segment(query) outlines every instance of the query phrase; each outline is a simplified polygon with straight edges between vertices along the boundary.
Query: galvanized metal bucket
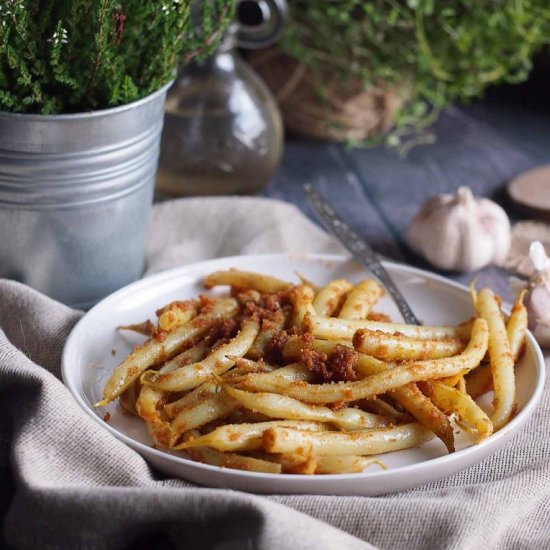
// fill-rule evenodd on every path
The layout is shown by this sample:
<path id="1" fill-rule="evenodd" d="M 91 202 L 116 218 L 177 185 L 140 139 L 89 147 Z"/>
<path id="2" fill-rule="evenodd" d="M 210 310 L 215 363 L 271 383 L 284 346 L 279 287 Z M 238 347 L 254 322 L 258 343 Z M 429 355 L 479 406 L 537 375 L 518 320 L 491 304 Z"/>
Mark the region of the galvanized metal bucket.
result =
<path id="1" fill-rule="evenodd" d="M 86 113 L 63 115 L 39 115 L 0 113 L 0 277 L 15 279 L 71 306 L 85 309 L 113 291 L 138 278 L 143 273 L 145 234 L 152 200 L 167 86 L 136 102 L 116 108 Z"/>

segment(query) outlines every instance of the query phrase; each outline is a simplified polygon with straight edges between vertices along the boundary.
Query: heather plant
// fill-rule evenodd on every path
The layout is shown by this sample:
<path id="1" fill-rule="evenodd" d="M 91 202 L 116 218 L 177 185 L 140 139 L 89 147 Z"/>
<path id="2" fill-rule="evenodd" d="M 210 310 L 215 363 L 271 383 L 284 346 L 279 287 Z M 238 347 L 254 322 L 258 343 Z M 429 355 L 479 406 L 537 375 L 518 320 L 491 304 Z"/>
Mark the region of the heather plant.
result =
<path id="1" fill-rule="evenodd" d="M 134 101 L 148 95 L 173 79 L 178 62 L 186 63 L 195 57 L 208 55 L 217 44 L 234 13 L 234 0 L 0 0 L 0 111 L 47 114 L 68 113 L 108 108 Z"/>

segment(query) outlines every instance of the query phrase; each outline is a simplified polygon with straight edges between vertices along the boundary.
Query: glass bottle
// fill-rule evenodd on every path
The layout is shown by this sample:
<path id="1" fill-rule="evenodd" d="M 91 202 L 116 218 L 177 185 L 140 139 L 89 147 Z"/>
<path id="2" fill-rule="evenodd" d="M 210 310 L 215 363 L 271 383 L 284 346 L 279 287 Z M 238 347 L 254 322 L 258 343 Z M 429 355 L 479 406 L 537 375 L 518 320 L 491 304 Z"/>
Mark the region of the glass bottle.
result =
<path id="1" fill-rule="evenodd" d="M 212 56 L 201 62 L 194 62 L 184 70 L 168 93 L 157 183 L 157 191 L 160 197 L 215 194 L 252 193 L 258 191 L 269 181 L 280 161 L 283 144 L 283 126 L 276 102 L 266 86 L 236 51 L 237 24 L 231 24 L 223 41 Z"/>

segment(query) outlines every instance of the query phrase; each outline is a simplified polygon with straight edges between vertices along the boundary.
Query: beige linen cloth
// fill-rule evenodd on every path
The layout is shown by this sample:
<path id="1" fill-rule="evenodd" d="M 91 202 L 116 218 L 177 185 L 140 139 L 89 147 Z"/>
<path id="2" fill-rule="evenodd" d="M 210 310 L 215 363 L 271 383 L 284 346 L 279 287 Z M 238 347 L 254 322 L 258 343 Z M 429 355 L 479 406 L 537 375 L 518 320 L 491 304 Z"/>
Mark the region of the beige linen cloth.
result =
<path id="1" fill-rule="evenodd" d="M 123 445 L 80 409 L 60 380 L 60 356 L 66 337 L 81 314 L 55 302 L 16 282 L 0 281 L 0 467 L 10 467 L 16 485 L 15 496 L 3 486 L 0 492 L 12 500 L 3 526 L 6 542 L 17 548 L 118 548 L 132 544 L 193 549 L 245 550 L 435 549 L 484 549 L 550 548 L 550 401 L 547 387 L 542 401 L 532 420 L 511 443 L 490 458 L 445 480 L 405 492 L 375 498 L 320 496 L 259 496 L 227 490 L 203 488 L 179 479 L 168 479 L 153 471 L 137 453 Z M 340 247 L 289 204 L 258 198 L 185 199 L 155 206 L 148 245 L 149 272 L 218 256 L 285 251 L 336 252 Z"/>

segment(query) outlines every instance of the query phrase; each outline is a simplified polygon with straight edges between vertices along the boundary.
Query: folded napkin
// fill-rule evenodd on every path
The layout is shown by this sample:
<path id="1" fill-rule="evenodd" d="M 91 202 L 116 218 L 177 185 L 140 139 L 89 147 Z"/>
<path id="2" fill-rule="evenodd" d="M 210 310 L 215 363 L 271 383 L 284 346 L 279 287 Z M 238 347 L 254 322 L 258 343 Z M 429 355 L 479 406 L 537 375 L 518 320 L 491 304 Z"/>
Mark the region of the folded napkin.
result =
<path id="1" fill-rule="evenodd" d="M 437 483 L 401 493 L 373 498 L 297 495 L 256 496 L 235 491 L 200 487 L 179 479 L 168 479 L 152 470 L 140 456 L 111 435 L 80 409 L 60 380 L 60 357 L 67 334 L 82 315 L 20 284 L 0 280 L 0 494 L 7 509 L 3 530 L 6 542 L 15 548 L 119 548 L 133 544 L 194 549 L 240 550 L 245 549 L 389 549 L 442 548 L 479 549 L 549 548 L 550 542 L 550 406 L 548 387 L 534 418 L 507 447 L 477 465 Z M 149 273 L 207 258 L 246 253 L 289 251 L 338 252 L 341 248 L 290 204 L 259 198 L 183 199 L 154 206 L 147 252 Z"/>

